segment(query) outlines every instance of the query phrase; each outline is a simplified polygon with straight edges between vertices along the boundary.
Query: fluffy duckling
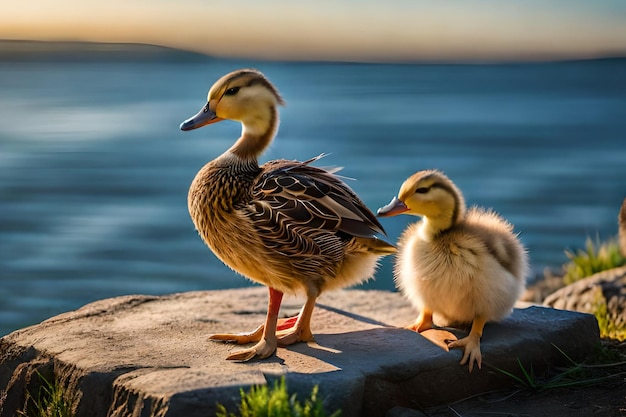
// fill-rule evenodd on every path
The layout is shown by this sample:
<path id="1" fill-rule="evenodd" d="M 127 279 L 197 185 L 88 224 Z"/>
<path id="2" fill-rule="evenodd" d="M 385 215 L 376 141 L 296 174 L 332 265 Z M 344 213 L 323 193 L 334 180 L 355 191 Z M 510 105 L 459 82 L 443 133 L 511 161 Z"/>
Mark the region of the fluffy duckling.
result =
<path id="1" fill-rule="evenodd" d="M 230 353 L 228 360 L 246 361 L 255 357 L 265 358 L 273 354 L 277 347 L 313 339 L 310 323 L 316 299 L 322 291 L 359 283 L 373 277 L 379 257 L 397 252 L 395 247 L 374 236 L 385 233 L 378 220 L 350 188 L 331 172 L 310 165 L 316 158 L 305 162 L 278 160 L 259 166 L 257 159 L 274 138 L 279 122 L 277 107 L 284 103 L 277 90 L 263 74 L 253 69 L 241 69 L 225 75 L 209 89 L 207 104 L 194 116 L 181 124 L 181 129 L 186 131 L 228 119 L 242 123 L 242 135 L 228 150 L 206 165 L 198 172 L 189 189 L 188 210 L 201 237 L 219 259 L 235 271 L 252 280 L 269 287 L 269 302 L 265 323 L 249 334 L 213 334 L 210 339 L 241 344 L 257 342 L 253 347 Z M 306 294 L 307 300 L 297 317 L 279 321 L 278 314 L 284 292 Z"/>
<path id="2" fill-rule="evenodd" d="M 393 216 L 401 213 L 422 216 L 421 221 L 411 225 L 405 230 L 399 241 L 399 251 L 395 266 L 396 285 L 419 311 L 419 316 L 409 329 L 420 332 L 433 328 L 433 313 L 437 314 L 448 320 L 446 324 L 461 323 L 472 323 L 468 337 L 448 343 L 448 348 L 464 348 L 461 365 L 468 363 L 470 373 L 475 363 L 481 368 L 482 362 L 480 343 L 484 325 L 489 321 L 499 321 L 511 312 L 514 304 L 523 290 L 528 267 L 526 251 L 513 232 L 513 227 L 494 212 L 478 208 L 471 208 L 467 211 L 462 193 L 448 177 L 436 170 L 428 170 L 415 173 L 402 184 L 398 196 L 386 206 L 378 210 L 378 216 Z"/>

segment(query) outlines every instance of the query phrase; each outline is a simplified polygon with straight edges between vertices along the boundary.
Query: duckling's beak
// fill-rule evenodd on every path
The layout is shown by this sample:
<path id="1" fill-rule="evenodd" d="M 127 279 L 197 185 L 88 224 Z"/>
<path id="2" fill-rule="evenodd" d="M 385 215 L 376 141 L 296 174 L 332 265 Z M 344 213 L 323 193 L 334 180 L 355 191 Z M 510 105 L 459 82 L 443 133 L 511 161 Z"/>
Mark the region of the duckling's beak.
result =
<path id="1" fill-rule="evenodd" d="M 410 209 L 401 201 L 396 197 L 394 197 L 389 204 L 385 206 L 378 209 L 377 212 L 377 216 L 382 217 L 387 217 L 397 215 L 405 212 Z"/>
<path id="2" fill-rule="evenodd" d="M 180 130 L 187 131 L 199 128 L 209 124 L 215 123 L 223 120 L 225 120 L 216 116 L 215 112 L 210 109 L 209 103 L 207 103 L 205 107 L 199 111 L 196 115 L 186 120 L 180 125 Z"/>

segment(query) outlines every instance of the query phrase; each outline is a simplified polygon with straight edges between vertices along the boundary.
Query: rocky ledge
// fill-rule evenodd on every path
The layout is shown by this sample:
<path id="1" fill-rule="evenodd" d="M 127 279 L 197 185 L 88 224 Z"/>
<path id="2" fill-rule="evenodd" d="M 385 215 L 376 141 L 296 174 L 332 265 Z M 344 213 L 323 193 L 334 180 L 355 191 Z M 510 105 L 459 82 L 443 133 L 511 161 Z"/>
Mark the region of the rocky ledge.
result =
<path id="1" fill-rule="evenodd" d="M 316 342 L 278 349 L 276 356 L 261 361 L 234 363 L 223 360 L 235 346 L 207 341 L 207 335 L 218 332 L 251 330 L 263 321 L 266 309 L 266 289 L 257 287 L 244 289 L 185 293 L 163 296 L 127 296 L 99 301 L 0 338 L 0 417 L 14 416 L 23 409 L 27 392 L 37 393 L 38 374 L 55 379 L 72 396 L 76 417 L 116 417 L 120 416 L 163 417 L 204 417 L 215 414 L 216 403 L 220 403 L 234 411 L 239 400 L 239 388 L 268 383 L 284 375 L 289 389 L 303 400 L 317 384 L 328 411 L 343 409 L 343 416 L 383 416 L 393 407 L 417 408 L 449 402 L 475 394 L 511 386 L 514 380 L 500 371 L 521 375 L 519 362 L 536 373 L 550 366 L 565 362 L 564 353 L 574 360 L 581 360 L 590 354 L 599 343 L 598 325 L 592 315 L 539 307 L 518 308 L 504 322 L 487 324 L 482 341 L 483 368 L 469 373 L 467 367 L 459 365 L 461 351 L 446 352 L 416 333 L 399 328 L 411 322 L 417 314 L 400 294 L 380 291 L 344 290 L 324 294 L 319 301 L 312 321 Z M 282 311 L 286 316 L 297 313 L 303 299 L 285 298 Z"/>
<path id="2" fill-rule="evenodd" d="M 543 302 L 545 306 L 593 314 L 601 308 L 605 310 L 607 320 L 611 322 L 617 330 L 626 328 L 626 265 L 600 272 L 559 289 L 546 297 Z"/>

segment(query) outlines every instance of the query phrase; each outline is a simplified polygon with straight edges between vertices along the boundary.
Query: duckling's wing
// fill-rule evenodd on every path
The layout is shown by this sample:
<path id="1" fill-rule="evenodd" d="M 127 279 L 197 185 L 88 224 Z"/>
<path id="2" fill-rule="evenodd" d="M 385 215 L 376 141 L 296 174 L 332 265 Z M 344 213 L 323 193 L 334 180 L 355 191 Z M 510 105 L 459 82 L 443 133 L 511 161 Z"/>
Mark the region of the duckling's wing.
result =
<path id="1" fill-rule="evenodd" d="M 263 165 L 261 174 L 257 179 L 253 189 L 253 201 L 257 208 L 255 223 L 279 223 L 288 227 L 300 227 L 304 230 L 311 230 L 343 233 L 349 236 L 370 238 L 377 234 L 385 234 L 384 230 L 374 215 L 350 188 L 331 172 L 307 164 L 314 159 L 306 162 L 290 161 L 273 161 Z"/>

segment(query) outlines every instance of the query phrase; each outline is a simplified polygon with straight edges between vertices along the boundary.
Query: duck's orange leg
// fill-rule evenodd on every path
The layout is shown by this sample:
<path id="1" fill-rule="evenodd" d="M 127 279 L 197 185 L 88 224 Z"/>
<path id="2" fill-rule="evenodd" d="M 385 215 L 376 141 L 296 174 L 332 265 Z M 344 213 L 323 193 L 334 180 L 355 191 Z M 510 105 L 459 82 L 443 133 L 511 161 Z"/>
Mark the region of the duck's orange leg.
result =
<path id="1" fill-rule="evenodd" d="M 459 365 L 465 365 L 469 360 L 469 372 L 472 372 L 474 361 L 481 370 L 482 361 L 482 357 L 480 349 L 480 341 L 486 321 L 483 317 L 476 317 L 473 322 L 469 335 L 462 339 L 448 343 L 448 348 L 464 348 L 464 352 Z"/>
<path id="2" fill-rule="evenodd" d="M 308 296 L 306 301 L 299 314 L 291 319 L 296 319 L 295 324 L 290 328 L 285 328 L 277 332 L 278 340 L 278 344 L 281 346 L 286 346 L 298 342 L 307 342 L 313 340 L 313 335 L 310 328 L 311 319 L 315 304 L 316 297 L 312 296 Z"/>
<path id="3" fill-rule="evenodd" d="M 261 341 L 265 327 L 265 322 L 251 332 L 247 332 L 234 334 L 229 334 L 225 333 L 221 334 L 214 334 L 209 336 L 209 340 L 240 344 L 246 344 Z M 300 315 L 296 315 L 291 317 L 277 319 L 277 331 L 289 329 L 295 325 Z"/>
<path id="4" fill-rule="evenodd" d="M 279 309 L 282 301 L 283 293 L 270 287 L 269 289 L 268 306 L 268 310 L 265 323 L 252 332 L 244 334 L 219 334 L 211 335 L 208 339 L 213 340 L 231 342 L 242 344 L 257 341 L 258 343 L 253 347 L 233 352 L 225 359 L 239 361 L 247 361 L 255 357 L 266 358 L 275 352 L 278 344 L 278 340 L 276 335 Z"/>

